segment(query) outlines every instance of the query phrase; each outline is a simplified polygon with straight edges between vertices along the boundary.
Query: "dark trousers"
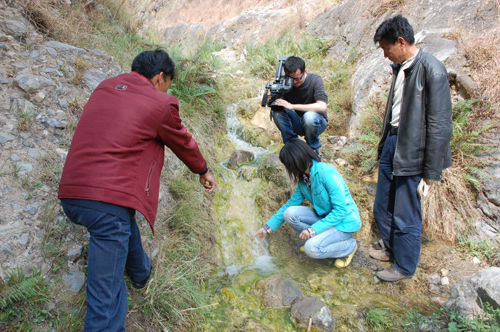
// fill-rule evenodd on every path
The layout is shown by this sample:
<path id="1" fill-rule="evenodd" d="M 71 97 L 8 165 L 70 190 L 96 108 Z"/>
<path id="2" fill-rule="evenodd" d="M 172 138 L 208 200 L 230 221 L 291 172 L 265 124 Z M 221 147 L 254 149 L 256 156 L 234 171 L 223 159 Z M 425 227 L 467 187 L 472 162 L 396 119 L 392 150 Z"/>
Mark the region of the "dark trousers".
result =
<path id="1" fill-rule="evenodd" d="M 379 167 L 378 182 L 373 213 L 380 234 L 386 247 L 394 261 L 394 267 L 400 272 L 406 275 L 413 275 L 416 269 L 419 260 L 421 245 L 422 218 L 420 198 L 417 193 L 417 188 L 421 179 L 421 175 L 409 176 L 393 176 L 393 161 L 396 145 L 397 135 L 391 135 L 385 140 L 379 163 Z"/>
<path id="2" fill-rule="evenodd" d="M 86 290 L 87 300 L 87 308 L 84 331 L 125 331 L 125 319 L 128 308 L 127 290 L 124 278 L 125 269 L 134 281 L 142 281 L 148 277 L 151 269 L 151 263 L 142 246 L 140 232 L 136 223 L 133 210 L 113 205 L 113 212 L 118 211 L 117 215 L 84 206 L 69 203 L 63 199 L 61 204 L 65 213 L 72 222 L 86 227 L 90 235 L 88 254 L 87 286 Z"/>
<path id="3" fill-rule="evenodd" d="M 282 134 L 283 142 L 285 143 L 299 135 L 304 136 L 306 141 L 312 149 L 317 149 L 322 146 L 318 136 L 324 132 L 327 126 L 327 121 L 324 116 L 316 112 L 304 112 L 302 117 L 292 110 L 284 109 L 279 111 L 272 111 L 272 117 L 276 125 Z"/>

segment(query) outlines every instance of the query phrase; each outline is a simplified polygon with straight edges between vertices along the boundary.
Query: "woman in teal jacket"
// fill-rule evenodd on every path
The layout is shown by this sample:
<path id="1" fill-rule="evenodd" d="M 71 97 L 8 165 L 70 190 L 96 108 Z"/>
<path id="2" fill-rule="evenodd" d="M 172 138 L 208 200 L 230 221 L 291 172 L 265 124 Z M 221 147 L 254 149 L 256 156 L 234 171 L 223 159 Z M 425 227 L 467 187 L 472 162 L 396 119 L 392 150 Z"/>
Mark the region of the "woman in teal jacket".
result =
<path id="1" fill-rule="evenodd" d="M 291 225 L 299 234 L 299 238 L 306 241 L 304 247 L 305 253 L 313 259 L 336 258 L 335 266 L 341 268 L 349 265 L 357 249 L 357 242 L 351 236 L 362 227 L 359 211 L 340 173 L 331 165 L 321 162 L 318 156 L 306 143 L 299 139 L 294 139 L 287 142 L 280 152 L 280 160 L 284 164 L 291 179 L 297 184 L 297 188 L 290 198 L 268 221 L 265 225 L 253 235 L 262 241 L 269 234 L 276 230 L 285 222 Z M 313 205 L 313 208 L 300 205 L 305 198 Z"/>

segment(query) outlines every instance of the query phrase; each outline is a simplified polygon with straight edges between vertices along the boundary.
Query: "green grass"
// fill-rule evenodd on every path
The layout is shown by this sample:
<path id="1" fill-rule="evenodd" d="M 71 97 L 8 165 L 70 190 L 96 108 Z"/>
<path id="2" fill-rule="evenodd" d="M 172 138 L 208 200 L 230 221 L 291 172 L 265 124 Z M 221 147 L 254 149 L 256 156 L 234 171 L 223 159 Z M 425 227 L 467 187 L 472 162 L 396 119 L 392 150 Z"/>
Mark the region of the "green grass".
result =
<path id="1" fill-rule="evenodd" d="M 380 308 L 373 308 L 368 311 L 365 316 L 365 321 L 372 331 L 388 331 L 392 330 L 393 324 L 393 319 L 388 311 Z"/>
<path id="2" fill-rule="evenodd" d="M 481 303 L 482 313 L 480 316 L 472 319 L 467 318 L 453 311 L 450 311 L 443 308 L 438 309 L 430 315 L 423 315 L 415 310 L 411 310 L 407 315 L 406 319 L 401 325 L 401 329 L 405 331 L 420 331 L 420 329 L 424 324 L 433 331 L 466 332 L 484 332 L 489 331 L 496 332 L 500 331 L 500 308 L 493 308 L 489 303 Z"/>
<path id="3" fill-rule="evenodd" d="M 499 252 L 498 248 L 496 247 L 487 240 L 486 239 L 478 241 L 474 241 L 470 239 L 465 239 L 459 236 L 459 242 L 460 248 L 464 253 L 478 257 L 480 259 L 486 259 L 490 263 L 492 263 L 493 258 L 495 254 Z"/>

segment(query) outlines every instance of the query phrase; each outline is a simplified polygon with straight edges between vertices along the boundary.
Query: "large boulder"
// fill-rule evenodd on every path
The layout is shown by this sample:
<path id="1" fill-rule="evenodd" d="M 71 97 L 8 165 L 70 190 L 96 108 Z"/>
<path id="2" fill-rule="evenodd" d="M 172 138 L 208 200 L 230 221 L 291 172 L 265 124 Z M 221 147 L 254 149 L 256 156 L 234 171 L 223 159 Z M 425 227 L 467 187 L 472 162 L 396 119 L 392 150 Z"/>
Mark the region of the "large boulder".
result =
<path id="1" fill-rule="evenodd" d="M 481 303 L 487 303 L 495 309 L 500 308 L 500 267 L 490 267 L 480 271 L 474 276 L 459 283 L 453 286 L 450 293 L 450 299 L 446 304 L 446 308 L 457 312 L 463 316 L 469 318 L 480 317 L 482 313 L 482 310 L 480 306 Z"/>

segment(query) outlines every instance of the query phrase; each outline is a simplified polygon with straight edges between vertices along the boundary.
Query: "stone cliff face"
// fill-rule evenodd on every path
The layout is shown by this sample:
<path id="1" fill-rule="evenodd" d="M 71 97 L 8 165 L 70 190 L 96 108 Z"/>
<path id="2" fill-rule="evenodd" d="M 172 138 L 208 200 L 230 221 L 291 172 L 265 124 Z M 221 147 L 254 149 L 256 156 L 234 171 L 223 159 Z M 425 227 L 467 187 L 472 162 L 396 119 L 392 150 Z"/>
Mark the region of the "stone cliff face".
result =
<path id="1" fill-rule="evenodd" d="M 25 274 L 36 268 L 46 273 L 50 266 L 44 260 L 42 250 L 68 250 L 70 270 L 79 271 L 83 270 L 82 249 L 75 241 L 82 233 L 78 230 L 65 234 L 57 232 L 68 226 L 58 207 L 52 206 L 57 192 L 57 185 L 68 147 L 64 145 L 71 131 L 65 128 L 74 126 L 83 106 L 91 92 L 103 79 L 116 75 L 122 71 L 110 56 L 99 50 L 88 50 L 44 38 L 22 14 L 20 9 L 0 2 L 0 190 L 0 277 L 5 277 L 7 272 L 20 268 Z M 50 248 L 51 237 L 63 236 L 69 248 Z"/>

